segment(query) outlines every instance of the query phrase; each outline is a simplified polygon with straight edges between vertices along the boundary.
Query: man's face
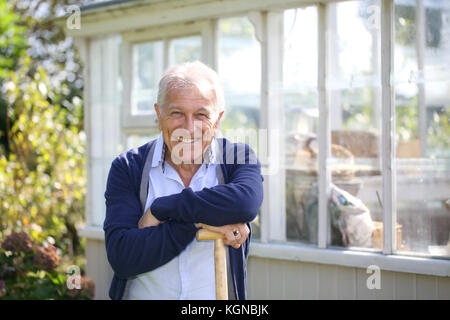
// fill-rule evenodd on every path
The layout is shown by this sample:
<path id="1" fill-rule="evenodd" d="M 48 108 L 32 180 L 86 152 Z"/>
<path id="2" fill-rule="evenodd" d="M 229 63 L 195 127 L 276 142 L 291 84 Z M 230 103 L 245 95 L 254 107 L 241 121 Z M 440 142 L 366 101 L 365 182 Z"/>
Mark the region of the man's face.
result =
<path id="1" fill-rule="evenodd" d="M 193 87 L 191 88 L 173 90 L 169 92 L 164 106 L 161 107 L 155 104 L 155 109 L 158 117 L 159 127 L 163 134 L 164 140 L 169 150 L 172 160 L 175 164 L 186 163 L 194 163 L 198 164 L 202 163 L 202 154 L 211 142 L 220 122 L 223 112 L 217 113 L 215 108 L 211 99 L 206 98 L 201 95 L 197 88 Z"/>

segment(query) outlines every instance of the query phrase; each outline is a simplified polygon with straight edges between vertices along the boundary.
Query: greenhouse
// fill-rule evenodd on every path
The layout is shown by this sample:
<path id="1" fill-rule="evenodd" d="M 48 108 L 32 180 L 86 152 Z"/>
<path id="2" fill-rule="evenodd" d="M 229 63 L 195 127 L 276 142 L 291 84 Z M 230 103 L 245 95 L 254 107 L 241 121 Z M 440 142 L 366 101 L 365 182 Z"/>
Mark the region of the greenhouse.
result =
<path id="1" fill-rule="evenodd" d="M 106 257 L 103 226 L 105 218 L 105 188 L 112 161 L 121 153 L 158 137 L 159 129 L 153 105 L 156 101 L 159 80 L 166 67 L 183 62 L 199 60 L 217 71 L 224 87 L 226 108 L 220 127 L 221 134 L 231 140 L 248 143 L 258 155 L 264 178 L 264 200 L 258 216 L 252 223 L 252 239 L 247 266 L 248 299 L 450 299 L 450 2 L 437 0 L 372 0 L 350 1 L 278 0 L 140 0 L 124 1 L 96 1 L 70 10 L 57 20 L 73 38 L 84 64 L 84 126 L 86 134 L 86 159 L 87 181 L 85 225 L 79 232 L 86 238 L 87 275 L 96 283 L 96 299 L 107 299 L 113 273 Z M 381 276 L 378 288 L 367 286 L 367 279 L 375 268 Z"/>

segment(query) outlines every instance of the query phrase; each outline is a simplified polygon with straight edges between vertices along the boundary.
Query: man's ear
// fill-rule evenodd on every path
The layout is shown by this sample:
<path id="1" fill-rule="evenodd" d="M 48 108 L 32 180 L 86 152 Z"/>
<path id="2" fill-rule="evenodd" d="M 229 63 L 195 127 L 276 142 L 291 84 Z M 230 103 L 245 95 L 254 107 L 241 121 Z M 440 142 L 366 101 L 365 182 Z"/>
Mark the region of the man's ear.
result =
<path id="1" fill-rule="evenodd" d="M 155 102 L 154 107 L 155 111 L 157 115 L 158 121 L 158 127 L 160 131 L 162 130 L 161 127 L 161 117 L 159 107 Z"/>
<path id="2" fill-rule="evenodd" d="M 215 137 L 217 133 L 221 119 L 223 115 L 224 111 L 221 111 L 218 116 L 212 128 L 211 127 L 211 131 L 212 137 Z"/>
<path id="3" fill-rule="evenodd" d="M 218 117 L 214 125 L 214 128 L 217 129 L 218 129 L 221 119 L 224 113 L 224 110 L 220 112 Z"/>

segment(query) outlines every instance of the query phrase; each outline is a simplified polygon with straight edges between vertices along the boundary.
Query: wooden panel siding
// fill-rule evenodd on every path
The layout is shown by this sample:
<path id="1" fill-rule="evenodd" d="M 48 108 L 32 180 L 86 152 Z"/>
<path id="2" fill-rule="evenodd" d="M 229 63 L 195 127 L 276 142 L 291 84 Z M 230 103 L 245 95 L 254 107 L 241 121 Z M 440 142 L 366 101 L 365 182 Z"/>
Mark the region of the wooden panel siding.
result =
<path id="1" fill-rule="evenodd" d="M 450 277 L 444 277 L 397 272 L 381 270 L 380 274 L 381 278 L 380 289 L 367 289 L 367 279 L 371 274 L 367 273 L 366 269 L 323 264 L 263 258 L 257 257 L 250 257 L 248 263 L 248 299 L 322 299 L 326 300 L 343 299 L 400 299 L 450 299 Z"/>

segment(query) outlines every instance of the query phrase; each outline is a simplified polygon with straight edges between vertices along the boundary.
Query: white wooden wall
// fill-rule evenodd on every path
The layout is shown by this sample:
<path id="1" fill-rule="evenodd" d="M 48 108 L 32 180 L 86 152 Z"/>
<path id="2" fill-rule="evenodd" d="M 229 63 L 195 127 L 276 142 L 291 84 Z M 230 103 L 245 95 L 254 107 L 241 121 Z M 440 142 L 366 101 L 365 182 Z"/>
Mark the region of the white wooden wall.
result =
<path id="1" fill-rule="evenodd" d="M 85 128 L 87 136 L 86 157 L 87 174 L 88 178 L 86 194 L 86 227 L 78 231 L 80 235 L 86 237 L 86 253 L 87 259 L 86 274 L 94 280 L 96 287 L 95 295 L 97 299 L 108 299 L 108 292 L 112 275 L 112 271 L 107 261 L 103 234 L 102 230 L 105 213 L 105 204 L 104 195 L 108 173 L 113 159 L 122 152 L 121 139 L 121 85 L 119 81 L 119 57 L 121 37 L 116 35 L 101 37 L 95 37 L 88 39 L 77 39 L 77 45 L 84 63 L 84 70 Z"/>
<path id="2" fill-rule="evenodd" d="M 248 299 L 281 299 L 285 300 L 294 299 L 321 299 L 325 300 L 332 299 L 389 299 L 450 299 L 450 277 L 442 277 L 387 271 L 380 270 L 380 289 L 368 289 L 366 283 L 368 278 L 371 274 L 366 273 L 366 269 L 313 263 L 250 257 L 248 264 Z"/>
<path id="3" fill-rule="evenodd" d="M 86 276 L 90 277 L 94 281 L 95 285 L 95 300 L 109 300 L 109 294 L 108 296 L 109 289 L 113 275 L 113 272 L 107 260 L 104 240 L 87 239 L 85 252 L 87 261 L 86 270 Z"/>
<path id="4" fill-rule="evenodd" d="M 105 206 L 104 195 L 108 173 L 113 159 L 122 151 L 120 126 L 121 102 L 121 93 L 119 79 L 119 62 L 120 36 L 112 36 L 93 38 L 85 42 L 87 49 L 86 61 L 88 61 L 85 77 L 85 106 L 85 124 L 88 138 L 87 153 L 87 171 L 88 176 L 87 199 L 87 226 L 102 226 L 105 214 Z"/>

